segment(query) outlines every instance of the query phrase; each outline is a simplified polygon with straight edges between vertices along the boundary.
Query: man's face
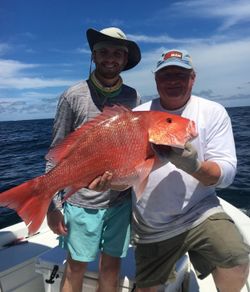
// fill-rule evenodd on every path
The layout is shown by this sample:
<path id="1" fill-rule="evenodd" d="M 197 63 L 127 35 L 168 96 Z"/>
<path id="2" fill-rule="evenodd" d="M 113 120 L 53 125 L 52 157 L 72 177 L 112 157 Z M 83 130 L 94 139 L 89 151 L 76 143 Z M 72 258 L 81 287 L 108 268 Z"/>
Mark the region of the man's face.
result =
<path id="1" fill-rule="evenodd" d="M 155 78 L 158 91 L 162 100 L 163 104 L 169 105 L 173 110 L 182 106 L 187 102 L 190 97 L 195 78 L 195 74 L 193 70 L 189 70 L 181 67 L 175 66 L 170 66 L 160 70 L 155 74 Z"/>
<path id="2" fill-rule="evenodd" d="M 93 51 L 93 61 L 95 62 L 97 74 L 98 72 L 102 77 L 107 79 L 111 79 L 119 75 L 127 63 L 127 53 L 125 50 L 118 48 L 114 46 L 111 46 L 102 48 Z"/>

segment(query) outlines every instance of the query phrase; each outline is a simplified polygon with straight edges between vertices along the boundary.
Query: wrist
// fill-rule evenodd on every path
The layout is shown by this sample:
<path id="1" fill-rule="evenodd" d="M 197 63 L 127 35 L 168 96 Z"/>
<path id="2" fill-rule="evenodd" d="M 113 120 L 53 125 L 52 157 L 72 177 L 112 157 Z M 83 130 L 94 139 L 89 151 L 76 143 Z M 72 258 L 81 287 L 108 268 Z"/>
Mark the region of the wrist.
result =
<path id="1" fill-rule="evenodd" d="M 201 167 L 201 163 L 202 164 L 200 160 L 197 159 L 194 165 L 192 173 L 195 173 L 199 171 Z"/>
<path id="2" fill-rule="evenodd" d="M 201 161 L 197 159 L 191 163 L 190 162 L 185 164 L 186 163 L 180 164 L 179 163 L 179 168 L 186 172 L 187 173 L 192 175 L 192 174 L 196 173 L 200 170 L 201 166 Z"/>
<path id="3" fill-rule="evenodd" d="M 204 161 L 200 163 L 201 165 L 199 169 L 191 175 L 194 177 L 202 183 L 203 185 L 208 186 L 216 185 L 220 179 L 221 175 L 221 170 L 219 166 L 216 162 L 210 161 Z"/>
<path id="4" fill-rule="evenodd" d="M 55 212 L 60 211 L 60 209 L 58 207 L 54 206 L 49 206 L 49 208 L 47 212 L 47 216 L 48 215 Z"/>

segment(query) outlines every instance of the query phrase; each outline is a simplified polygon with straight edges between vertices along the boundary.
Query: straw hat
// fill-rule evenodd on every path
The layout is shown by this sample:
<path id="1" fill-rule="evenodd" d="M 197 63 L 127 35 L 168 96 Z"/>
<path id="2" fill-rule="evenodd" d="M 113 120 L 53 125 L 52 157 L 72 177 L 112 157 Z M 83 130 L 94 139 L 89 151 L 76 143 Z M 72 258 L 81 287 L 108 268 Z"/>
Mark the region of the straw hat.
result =
<path id="1" fill-rule="evenodd" d="M 128 40 L 126 36 L 123 31 L 118 28 L 114 27 L 111 27 L 103 29 L 101 31 L 97 31 L 97 30 L 91 28 L 87 30 L 86 34 L 90 49 L 93 53 L 93 48 L 95 44 L 102 42 L 111 42 L 115 45 L 126 47 L 128 51 L 128 60 L 127 64 L 123 70 L 124 71 L 132 68 L 138 64 L 140 62 L 141 58 L 141 54 L 140 50 L 138 46 L 134 41 Z"/>

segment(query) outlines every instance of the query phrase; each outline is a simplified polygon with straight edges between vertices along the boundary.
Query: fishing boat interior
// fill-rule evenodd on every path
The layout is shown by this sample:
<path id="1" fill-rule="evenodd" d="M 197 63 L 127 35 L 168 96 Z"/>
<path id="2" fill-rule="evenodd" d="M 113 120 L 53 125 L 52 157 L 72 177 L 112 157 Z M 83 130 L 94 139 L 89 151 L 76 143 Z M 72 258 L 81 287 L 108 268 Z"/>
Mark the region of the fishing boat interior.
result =
<path id="1" fill-rule="evenodd" d="M 45 220 L 38 232 L 32 236 L 28 236 L 28 230 L 25 224 L 21 222 L 2 229 L 0 231 L 0 292 L 35 292 L 59 292 L 61 281 L 66 259 L 66 251 L 58 246 L 58 237 L 50 231 Z M 211 276 L 203 280 L 199 280 L 196 276 L 193 267 L 189 260 L 188 253 L 177 262 L 176 269 L 176 280 L 167 282 L 163 286 L 159 288 L 159 292 L 218 292 Z M 135 273 L 134 250 L 132 246 L 129 249 L 127 257 L 122 260 L 119 291 L 135 291 L 135 283 L 134 279 Z M 250 244 L 250 218 L 242 212 L 221 198 L 221 203 L 228 214 L 232 217 L 242 233 L 246 241 Z M 92 292 L 96 291 L 98 279 L 98 257 L 95 262 L 90 263 L 84 280 L 83 291 Z M 241 292 L 250 292 L 250 275 L 246 284 Z"/>

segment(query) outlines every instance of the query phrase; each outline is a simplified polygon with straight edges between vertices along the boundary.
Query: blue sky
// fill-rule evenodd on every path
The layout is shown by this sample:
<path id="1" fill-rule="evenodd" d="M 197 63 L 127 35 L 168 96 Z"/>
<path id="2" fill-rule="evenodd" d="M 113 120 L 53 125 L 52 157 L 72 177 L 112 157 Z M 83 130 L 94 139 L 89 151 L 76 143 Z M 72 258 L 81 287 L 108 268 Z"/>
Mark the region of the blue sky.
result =
<path id="1" fill-rule="evenodd" d="M 141 1 L 131 0 L 121 1 L 45 0 L 41 1 L 29 0 L 1 0 L 0 12 L 0 120 L 17 120 L 41 118 L 53 118 L 59 95 L 69 86 L 88 76 L 90 60 L 90 54 L 85 34 L 86 29 L 91 27 L 99 30 L 105 27 L 114 26 L 121 28 L 126 34 L 128 38 L 137 41 L 142 50 L 142 60 L 138 66 L 122 74 L 124 81 L 128 84 L 137 88 L 140 94 L 145 97 L 157 94 L 152 71 L 159 57 L 166 49 L 181 48 L 188 50 L 192 57 L 197 73 L 197 77 L 193 92 L 199 95 L 221 103 L 225 106 L 241 106 L 250 105 L 250 0 L 217 0 Z"/>

